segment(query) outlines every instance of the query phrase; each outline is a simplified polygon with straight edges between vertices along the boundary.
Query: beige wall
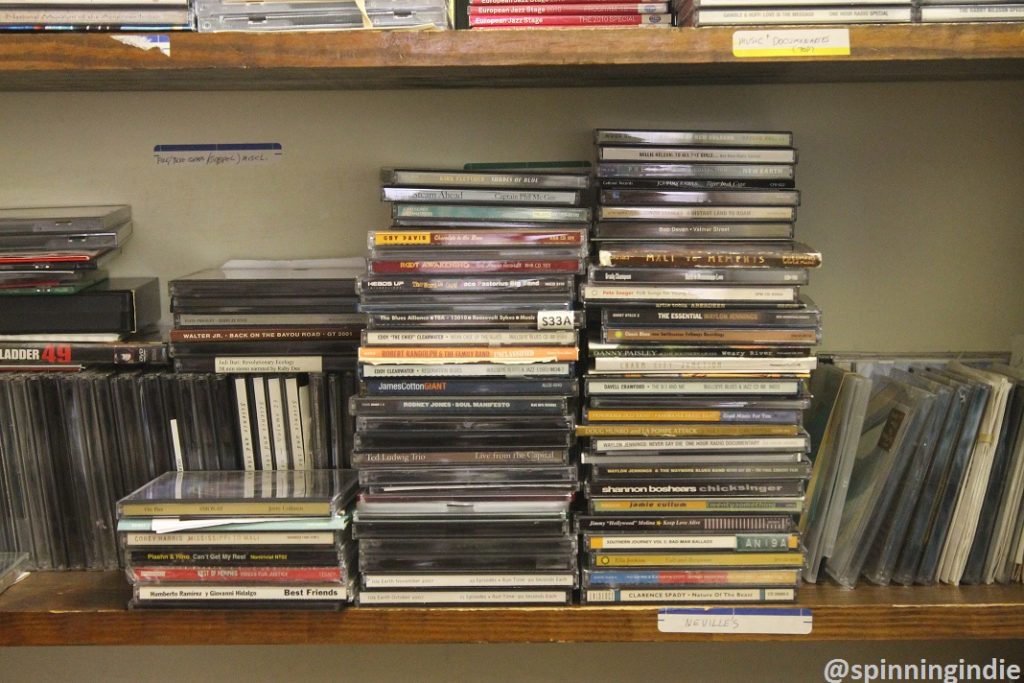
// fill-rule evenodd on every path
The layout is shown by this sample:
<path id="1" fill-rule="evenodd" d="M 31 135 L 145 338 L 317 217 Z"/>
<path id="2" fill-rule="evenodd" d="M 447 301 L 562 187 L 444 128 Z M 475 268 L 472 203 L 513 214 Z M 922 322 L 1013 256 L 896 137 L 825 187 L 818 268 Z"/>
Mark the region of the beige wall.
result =
<path id="1" fill-rule="evenodd" d="M 138 232 L 113 270 L 123 274 L 157 273 L 164 280 L 237 256 L 292 257 L 363 253 L 365 230 L 386 226 L 386 213 L 378 198 L 377 171 L 382 164 L 451 164 L 470 160 L 592 158 L 591 130 L 597 126 L 760 128 L 793 130 L 800 153 L 798 184 L 804 195 L 797 235 L 823 252 L 825 263 L 808 290 L 824 309 L 826 350 L 1007 350 L 1011 334 L 1024 332 L 1024 308 L 1018 296 L 1024 282 L 1024 128 L 1020 119 L 1024 82 L 982 82 L 586 89 L 341 92 L 0 94 L 0 206 L 124 202 L 132 204 Z M 283 161 L 266 166 L 178 168 L 157 167 L 151 152 L 156 143 L 271 141 L 284 144 Z"/>
<path id="2" fill-rule="evenodd" d="M 138 232 L 113 270 L 121 274 L 155 273 L 165 280 L 233 257 L 306 257 L 363 252 L 365 229 L 385 226 L 386 214 L 378 199 L 376 169 L 385 164 L 437 164 L 476 160 L 591 157 L 591 129 L 600 126 L 791 129 L 800 150 L 799 187 L 805 192 L 797 234 L 823 252 L 826 264 L 808 289 L 825 311 L 826 349 L 887 350 L 1007 349 L 1010 335 L 1024 332 L 1024 191 L 1024 82 L 583 89 L 366 92 L 0 94 L 0 206 L 124 202 L 132 204 Z M 1020 644 L 574 645 L 421 647 L 25 649 L 0 651 L 0 681 L 192 680 L 196 681 L 385 680 L 580 680 L 819 680 L 820 667 L 832 656 L 908 661 L 1020 655 Z M 284 159 L 276 165 L 220 168 L 157 168 L 150 150 L 158 143 L 272 141 L 284 144 Z"/>

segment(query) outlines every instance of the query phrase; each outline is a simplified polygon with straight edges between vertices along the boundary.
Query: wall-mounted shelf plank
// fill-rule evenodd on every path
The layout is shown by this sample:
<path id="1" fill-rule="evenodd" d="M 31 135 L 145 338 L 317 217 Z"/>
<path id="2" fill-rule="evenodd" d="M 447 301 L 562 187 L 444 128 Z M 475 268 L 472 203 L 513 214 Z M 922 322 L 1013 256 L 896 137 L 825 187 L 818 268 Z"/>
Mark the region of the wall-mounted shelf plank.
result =
<path id="1" fill-rule="evenodd" d="M 644 85 L 684 83 L 750 83 L 1024 78 L 1024 23 L 946 25 L 883 25 L 850 27 L 850 56 L 782 58 L 735 58 L 732 53 L 733 28 L 685 28 L 665 30 L 609 29 L 526 31 L 358 32 L 170 34 L 170 55 L 122 44 L 111 34 L 0 34 L 0 90 L 217 90 L 433 88 L 462 87 Z"/>
<path id="2" fill-rule="evenodd" d="M 668 634 L 657 631 L 657 607 L 476 608 L 472 609 L 349 608 L 340 612 L 304 611 L 127 611 L 130 588 L 120 572 L 35 573 L 0 596 L 0 645 L 138 645 L 386 643 L 575 642 L 726 641 L 775 639 L 822 640 L 974 639 L 1024 639 L 1024 586 L 1007 586 L 882 588 L 866 586 L 851 591 L 832 586 L 803 586 L 796 606 L 812 609 L 814 631 L 808 636 L 749 636 Z"/>

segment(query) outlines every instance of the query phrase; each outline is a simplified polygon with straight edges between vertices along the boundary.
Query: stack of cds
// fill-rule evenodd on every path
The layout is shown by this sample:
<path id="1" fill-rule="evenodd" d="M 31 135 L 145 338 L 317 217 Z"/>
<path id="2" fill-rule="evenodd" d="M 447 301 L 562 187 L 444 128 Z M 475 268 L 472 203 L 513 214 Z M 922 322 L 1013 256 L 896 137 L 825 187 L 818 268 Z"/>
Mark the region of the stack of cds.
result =
<path id="1" fill-rule="evenodd" d="M 468 15 L 468 28 L 483 29 L 487 28 L 510 29 L 539 28 L 606 27 L 671 28 L 672 16 L 668 2 L 624 2 L 617 0 L 469 0 L 466 10 Z"/>
<path id="2" fill-rule="evenodd" d="M 350 541 L 348 508 L 356 490 L 354 473 L 335 470 L 314 470 L 301 472 L 172 472 L 160 476 L 118 502 L 118 537 L 125 554 L 127 576 L 134 589 L 130 608 L 308 608 L 337 609 L 354 599 L 354 544 Z"/>
<path id="3" fill-rule="evenodd" d="M 919 20 L 926 23 L 965 22 L 1024 21 L 1024 4 L 1017 0 L 920 0 L 919 10 Z"/>
<path id="4" fill-rule="evenodd" d="M 368 273 L 359 283 L 362 308 L 369 316 L 359 353 L 362 391 L 351 407 L 357 419 L 353 459 L 362 487 L 355 526 L 363 584 L 359 604 L 568 604 L 576 581 L 576 542 L 567 513 L 579 483 L 572 451 L 580 316 L 574 307 L 575 277 L 584 270 L 590 209 L 582 207 L 590 181 L 587 174 L 395 169 L 385 171 L 384 199 L 392 201 L 394 223 L 388 231 L 370 231 Z"/>
<path id="5" fill-rule="evenodd" d="M 355 278 L 362 270 L 361 259 L 325 259 L 294 262 L 232 261 L 217 269 L 201 271 L 170 282 L 171 310 L 174 315 L 174 328 L 171 332 L 171 352 L 177 372 L 286 373 L 341 371 L 352 368 L 364 317 L 356 311 Z"/>
<path id="6" fill-rule="evenodd" d="M 831 24 L 908 23 L 913 21 L 913 0 L 680 0 L 678 4 L 678 20 L 681 25 L 707 26 L 724 25 Z M 746 49 L 755 50 L 761 46 L 753 45 Z"/>
<path id="7" fill-rule="evenodd" d="M 0 6 L 0 31 L 129 31 L 133 32 L 187 30 L 191 27 L 188 0 L 5 0 Z"/>
<path id="8" fill-rule="evenodd" d="M 819 313 L 798 291 L 821 256 L 792 241 L 798 192 L 792 189 L 796 156 L 789 133 L 760 132 L 599 130 L 597 134 L 600 190 L 594 260 L 581 291 L 588 317 L 590 367 L 585 382 L 587 401 L 577 434 L 587 439 L 583 461 L 591 466 L 587 486 L 588 513 L 578 521 L 586 551 L 582 596 L 586 602 L 753 602 L 793 600 L 803 558 L 793 516 L 801 511 L 805 481 L 810 471 L 801 411 L 807 407 L 806 378 L 816 362 L 810 351 L 819 338 Z"/>
<path id="9" fill-rule="evenodd" d="M 76 370 L 88 366 L 167 364 L 167 349 L 154 333 L 160 317 L 159 284 L 155 278 L 108 278 L 104 265 L 117 256 L 132 233 L 131 207 L 122 205 L 11 209 L 0 210 L 0 370 Z"/>
<path id="10" fill-rule="evenodd" d="M 169 283 L 175 328 L 171 331 L 171 350 L 177 372 L 231 373 L 232 392 L 228 398 L 234 407 L 243 469 L 318 469 L 344 466 L 348 425 L 343 404 L 354 389 L 355 352 L 366 316 L 356 311 L 355 276 L 363 271 L 362 258 L 286 262 L 232 261 L 217 269 L 198 272 Z"/>
<path id="11" fill-rule="evenodd" d="M 241 31 L 277 31 L 407 28 L 443 29 L 449 27 L 449 11 L 445 0 L 366 0 L 365 4 L 350 0 L 259 0 L 241 3 L 228 0 L 194 0 L 197 29 L 201 32 Z"/>

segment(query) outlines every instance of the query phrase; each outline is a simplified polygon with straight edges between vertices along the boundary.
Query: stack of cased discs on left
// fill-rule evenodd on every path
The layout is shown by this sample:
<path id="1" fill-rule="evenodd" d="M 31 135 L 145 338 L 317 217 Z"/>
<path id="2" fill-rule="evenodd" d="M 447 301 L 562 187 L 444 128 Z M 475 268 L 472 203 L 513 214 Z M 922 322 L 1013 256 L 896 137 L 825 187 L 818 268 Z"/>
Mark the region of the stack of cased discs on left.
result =
<path id="1" fill-rule="evenodd" d="M 350 540 L 348 507 L 357 489 L 354 473 L 335 470 L 248 472 L 237 471 L 171 472 L 157 478 L 118 502 L 118 535 L 125 556 L 127 577 L 134 588 L 130 607 L 215 608 L 243 607 L 337 609 L 354 598 L 354 545 Z"/>
<path id="2" fill-rule="evenodd" d="M 0 547 L 27 553 L 29 569 L 108 569 L 117 567 L 113 504 L 121 496 L 166 468 L 157 456 L 159 441 L 143 437 L 149 426 L 137 420 L 139 406 L 147 396 L 137 390 L 143 380 L 165 373 L 118 372 L 168 364 L 167 347 L 155 332 L 161 314 L 159 284 L 156 278 L 109 278 L 105 268 L 132 236 L 131 208 L 127 204 L 0 209 L 0 491 Z"/>
<path id="3" fill-rule="evenodd" d="M 387 172 L 384 199 L 394 201 L 392 229 L 370 232 L 369 274 L 358 283 L 362 308 L 369 316 L 359 353 L 363 394 L 350 406 L 356 416 L 354 461 L 363 488 L 357 508 L 356 536 L 359 540 L 363 586 L 359 604 L 566 604 L 576 583 L 576 546 L 567 513 L 578 484 L 572 449 L 576 387 L 575 364 L 579 354 L 574 284 L 585 263 L 589 209 L 582 206 L 589 181 L 588 174 L 395 170 Z"/>
<path id="4" fill-rule="evenodd" d="M 35 371 L 43 369 L 76 370 L 84 366 L 158 364 L 166 362 L 166 347 L 152 335 L 161 316 L 158 279 L 154 278 L 109 278 L 106 265 L 118 256 L 133 232 L 130 205 L 104 205 L 0 209 L 0 367 L 5 370 L 22 369 Z"/>
<path id="5" fill-rule="evenodd" d="M 356 311 L 355 276 L 363 270 L 362 259 L 322 259 L 296 262 L 234 261 L 171 281 L 169 286 L 174 323 L 171 336 L 171 351 L 177 373 L 218 373 L 218 379 L 229 373 L 241 462 L 244 469 L 315 469 L 346 466 L 348 424 L 343 405 L 354 384 L 355 353 L 365 317 Z M 203 374 L 179 374 L 183 377 L 207 377 Z"/>

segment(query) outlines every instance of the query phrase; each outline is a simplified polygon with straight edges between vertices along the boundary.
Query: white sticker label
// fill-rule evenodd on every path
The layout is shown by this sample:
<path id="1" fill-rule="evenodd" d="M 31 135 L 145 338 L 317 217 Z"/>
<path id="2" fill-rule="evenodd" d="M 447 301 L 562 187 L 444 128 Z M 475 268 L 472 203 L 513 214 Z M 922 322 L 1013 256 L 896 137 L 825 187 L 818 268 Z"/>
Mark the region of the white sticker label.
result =
<path id="1" fill-rule="evenodd" d="M 779 634 L 808 635 L 812 630 L 812 615 L 810 609 L 764 608 L 668 608 L 658 610 L 658 631 L 668 633 Z"/>
<path id="2" fill-rule="evenodd" d="M 177 420 L 172 418 L 170 421 L 170 430 L 172 441 L 172 447 L 176 471 L 180 472 L 184 471 L 183 456 L 181 445 L 179 429 Z"/>
<path id="3" fill-rule="evenodd" d="M 741 58 L 774 57 L 843 56 L 851 55 L 850 46 L 849 29 L 798 29 L 776 30 L 741 30 L 733 33 L 733 56 Z"/>
<path id="4" fill-rule="evenodd" d="M 283 154 L 283 146 L 279 143 L 222 143 L 218 144 L 175 144 L 157 145 L 152 149 L 157 166 L 234 166 L 273 163 L 279 161 Z"/>
<path id="5" fill-rule="evenodd" d="M 318 373 L 323 371 L 322 358 L 317 356 L 269 356 L 265 357 L 215 357 L 215 373 L 306 373 L 311 372 Z"/>
<path id="6" fill-rule="evenodd" d="M 572 311 L 556 310 L 549 311 L 539 311 L 537 318 L 537 330 L 558 330 L 573 329 L 575 322 L 575 315 Z"/>

